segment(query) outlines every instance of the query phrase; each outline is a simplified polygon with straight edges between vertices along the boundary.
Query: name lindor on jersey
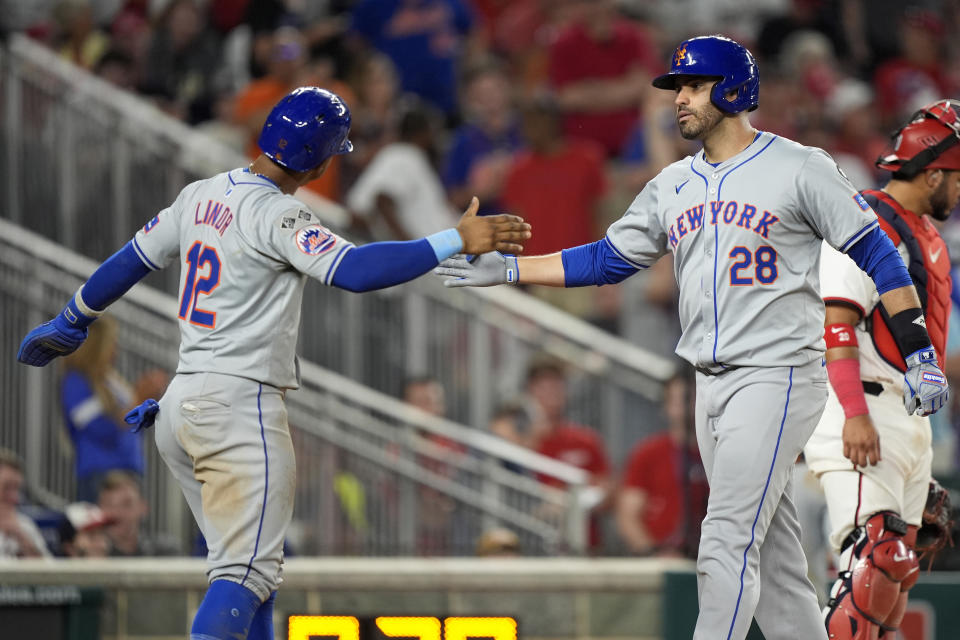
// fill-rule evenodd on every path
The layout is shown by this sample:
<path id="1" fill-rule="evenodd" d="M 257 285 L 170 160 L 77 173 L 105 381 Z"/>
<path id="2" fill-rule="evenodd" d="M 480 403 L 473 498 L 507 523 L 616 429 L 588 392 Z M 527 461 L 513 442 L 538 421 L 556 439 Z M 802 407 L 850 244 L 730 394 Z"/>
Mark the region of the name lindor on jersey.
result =
<path id="1" fill-rule="evenodd" d="M 212 226 L 222 236 L 227 228 L 233 220 L 234 216 L 229 207 L 220 202 L 212 200 L 208 200 L 205 211 L 201 214 L 201 201 L 196 204 L 194 224 Z"/>
<path id="2" fill-rule="evenodd" d="M 745 203 L 741 208 L 737 201 L 710 201 L 710 224 L 717 225 L 720 220 L 725 224 L 752 230 L 764 238 L 768 238 L 770 226 L 778 222 L 779 218 L 768 211 L 763 211 L 757 221 L 753 220 L 758 210 L 755 205 Z M 685 210 L 668 229 L 668 237 L 671 247 L 675 248 L 681 239 L 689 233 L 696 231 L 702 226 L 704 213 L 704 204 Z"/>

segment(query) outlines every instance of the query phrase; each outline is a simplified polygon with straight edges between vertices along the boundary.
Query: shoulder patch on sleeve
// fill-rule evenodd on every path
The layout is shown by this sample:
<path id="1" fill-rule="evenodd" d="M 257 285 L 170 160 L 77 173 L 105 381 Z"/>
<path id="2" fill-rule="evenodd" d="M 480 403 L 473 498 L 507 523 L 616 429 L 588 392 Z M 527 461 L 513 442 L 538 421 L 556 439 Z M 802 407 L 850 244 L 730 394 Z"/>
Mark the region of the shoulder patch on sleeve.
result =
<path id="1" fill-rule="evenodd" d="M 300 251 L 305 254 L 311 256 L 316 256 L 325 253 L 333 248 L 336 243 L 336 236 L 322 226 L 317 224 L 313 224 L 299 229 L 295 235 L 294 239 Z"/>
<path id="2" fill-rule="evenodd" d="M 159 222 L 159 213 L 144 225 L 143 230 L 144 234 L 149 233 Z"/>
<path id="3" fill-rule="evenodd" d="M 312 213 L 303 209 L 287 210 L 277 218 L 276 223 L 279 228 L 285 230 L 296 229 L 300 229 L 312 224 L 317 225 L 316 216 Z"/>
<path id="4" fill-rule="evenodd" d="M 854 200 L 861 209 L 861 210 L 866 211 L 870 209 L 870 206 L 864 198 L 860 193 L 856 193 L 853 197 Z"/>

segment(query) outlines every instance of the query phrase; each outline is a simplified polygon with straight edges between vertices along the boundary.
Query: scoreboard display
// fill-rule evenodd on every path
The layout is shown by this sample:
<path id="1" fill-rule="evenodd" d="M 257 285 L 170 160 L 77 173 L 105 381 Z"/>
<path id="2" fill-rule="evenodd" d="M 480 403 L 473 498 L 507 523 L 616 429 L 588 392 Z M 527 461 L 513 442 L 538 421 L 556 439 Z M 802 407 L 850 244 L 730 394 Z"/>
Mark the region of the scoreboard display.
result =
<path id="1" fill-rule="evenodd" d="M 390 616 L 368 617 L 304 615 L 295 615 L 288 618 L 288 640 L 312 640 L 332 638 L 339 640 L 383 640 L 394 638 L 429 640 L 472 640 L 476 639 L 517 640 L 517 620 L 511 617 L 448 617 L 443 619 L 424 616 Z"/>

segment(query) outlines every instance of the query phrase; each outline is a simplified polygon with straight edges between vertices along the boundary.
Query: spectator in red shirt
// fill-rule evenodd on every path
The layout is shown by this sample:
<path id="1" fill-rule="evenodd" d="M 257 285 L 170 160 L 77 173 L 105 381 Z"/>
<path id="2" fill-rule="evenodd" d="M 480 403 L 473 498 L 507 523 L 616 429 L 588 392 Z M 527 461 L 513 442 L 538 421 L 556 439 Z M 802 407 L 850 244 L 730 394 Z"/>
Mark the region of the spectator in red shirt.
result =
<path id="1" fill-rule="evenodd" d="M 533 226 L 534 234 L 525 245 L 525 254 L 541 255 L 592 242 L 596 237 L 597 209 L 606 188 L 602 150 L 589 141 L 565 141 L 560 131 L 558 106 L 551 99 L 541 96 L 527 103 L 523 110 L 523 134 L 529 149 L 519 153 L 507 174 L 502 195 L 504 209 L 522 217 Z"/>
<path id="2" fill-rule="evenodd" d="M 533 448 L 541 454 L 559 460 L 590 472 L 592 484 L 603 486 L 609 485 L 610 467 L 601 436 L 594 429 L 567 420 L 567 380 L 563 365 L 555 360 L 543 359 L 534 362 L 528 369 L 526 387 L 530 399 L 536 406 L 537 423 L 533 428 Z"/>
<path id="3" fill-rule="evenodd" d="M 600 144 L 609 156 L 617 155 L 638 117 L 638 107 L 649 83 L 650 76 L 659 70 L 660 64 L 653 41 L 639 26 L 620 17 L 616 4 L 613 0 L 578 0 L 574 9 L 579 15 L 560 33 L 550 50 L 549 71 L 551 83 L 557 92 L 561 108 L 565 114 L 564 129 L 568 136 L 590 139 Z"/>
<path id="4" fill-rule="evenodd" d="M 589 541 L 591 549 L 597 550 L 601 545 L 599 515 L 608 508 L 611 485 L 611 469 L 602 438 L 594 429 L 571 421 L 567 417 L 567 387 L 566 374 L 562 364 L 554 360 L 536 360 L 528 369 L 526 389 L 535 410 L 536 419 L 531 428 L 531 444 L 533 449 L 542 455 L 562 461 L 589 472 L 591 485 L 598 488 L 600 498 L 594 507 L 590 522 Z M 561 481 L 552 478 L 540 477 L 540 481 L 551 486 L 562 486 Z"/>
<path id="5" fill-rule="evenodd" d="M 643 440 L 630 452 L 616 504 L 617 529 L 630 551 L 637 554 L 678 555 L 696 558 L 701 522 L 706 513 L 708 486 L 693 431 L 691 386 L 684 376 L 676 376 L 666 383 L 664 390 L 663 407 L 667 423 L 666 429 Z"/>
<path id="6" fill-rule="evenodd" d="M 874 85 L 885 127 L 892 128 L 911 115 L 914 110 L 934 100 L 936 96 L 953 94 L 953 87 L 944 64 L 945 57 L 944 29 L 942 19 L 931 11 L 913 8 L 908 9 L 900 26 L 900 55 L 885 62 L 877 68 L 874 78 Z"/>

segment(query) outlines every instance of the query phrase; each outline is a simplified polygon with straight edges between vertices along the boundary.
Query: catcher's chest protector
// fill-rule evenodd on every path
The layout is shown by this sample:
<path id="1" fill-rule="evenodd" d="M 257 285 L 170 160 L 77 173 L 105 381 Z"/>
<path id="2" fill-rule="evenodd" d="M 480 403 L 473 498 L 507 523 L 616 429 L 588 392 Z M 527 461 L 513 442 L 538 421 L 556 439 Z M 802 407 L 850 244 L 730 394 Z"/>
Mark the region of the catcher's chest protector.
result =
<path id="1" fill-rule="evenodd" d="M 863 192 L 864 198 L 878 215 L 881 227 L 887 234 L 895 246 L 904 245 L 909 253 L 908 271 L 916 288 L 924 314 L 929 335 L 938 357 L 939 364 L 943 367 L 948 323 L 951 309 L 950 294 L 952 288 L 951 263 L 945 244 L 937 230 L 930 221 L 905 211 L 898 203 L 883 192 L 868 190 Z M 906 371 L 906 366 L 886 322 L 887 317 L 881 305 L 877 305 L 870 315 L 869 329 L 878 353 L 887 363 L 901 371 Z"/>

